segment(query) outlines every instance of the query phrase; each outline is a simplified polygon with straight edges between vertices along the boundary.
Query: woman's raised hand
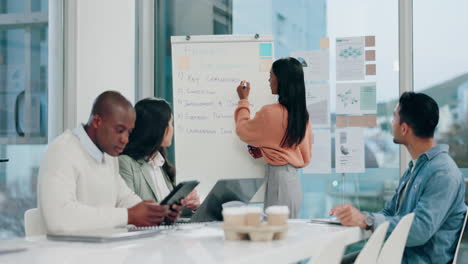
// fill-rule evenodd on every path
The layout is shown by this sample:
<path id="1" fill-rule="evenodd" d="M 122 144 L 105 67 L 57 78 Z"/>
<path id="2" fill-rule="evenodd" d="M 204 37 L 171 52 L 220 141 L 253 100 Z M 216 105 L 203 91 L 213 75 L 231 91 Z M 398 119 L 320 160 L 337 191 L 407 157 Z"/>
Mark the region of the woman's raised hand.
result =
<path id="1" fill-rule="evenodd" d="M 248 99 L 248 98 L 250 91 L 250 83 L 244 80 L 243 81 L 242 80 L 237 88 L 237 92 L 240 100 L 241 99 Z"/>

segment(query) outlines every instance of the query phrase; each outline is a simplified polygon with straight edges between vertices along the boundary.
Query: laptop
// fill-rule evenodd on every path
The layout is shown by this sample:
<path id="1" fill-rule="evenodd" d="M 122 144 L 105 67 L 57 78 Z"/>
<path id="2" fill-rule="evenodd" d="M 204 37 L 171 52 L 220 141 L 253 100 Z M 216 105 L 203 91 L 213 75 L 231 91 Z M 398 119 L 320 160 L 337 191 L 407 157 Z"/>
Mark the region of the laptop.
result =
<path id="1" fill-rule="evenodd" d="M 188 222 L 192 223 L 197 222 L 223 221 L 222 212 L 222 204 L 232 201 L 239 201 L 244 203 L 248 203 L 256 193 L 265 180 L 262 178 L 244 178 L 240 179 L 224 179 L 218 180 L 205 199 L 196 212 L 192 216 Z"/>
<path id="2" fill-rule="evenodd" d="M 112 242 L 126 240 L 131 239 L 144 238 L 154 236 L 162 231 L 158 229 L 152 229 L 126 228 L 114 228 L 112 229 L 105 229 L 81 231 L 66 233 L 51 234 L 47 234 L 47 238 L 50 240 L 62 241 L 75 242 L 86 242 L 97 243 Z"/>

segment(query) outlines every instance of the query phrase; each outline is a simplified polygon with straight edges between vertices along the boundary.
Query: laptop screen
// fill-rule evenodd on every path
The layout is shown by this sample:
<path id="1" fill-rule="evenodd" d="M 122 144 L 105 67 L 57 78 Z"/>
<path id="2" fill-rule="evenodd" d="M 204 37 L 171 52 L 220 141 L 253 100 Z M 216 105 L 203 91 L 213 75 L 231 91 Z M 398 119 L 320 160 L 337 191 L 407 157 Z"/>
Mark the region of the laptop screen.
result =
<path id="1" fill-rule="evenodd" d="M 256 193 L 265 180 L 262 178 L 245 178 L 241 179 L 226 179 L 218 180 L 205 199 L 199 208 L 191 218 L 190 222 L 222 221 L 222 204 L 232 201 L 240 201 L 246 203 L 248 203 Z"/>

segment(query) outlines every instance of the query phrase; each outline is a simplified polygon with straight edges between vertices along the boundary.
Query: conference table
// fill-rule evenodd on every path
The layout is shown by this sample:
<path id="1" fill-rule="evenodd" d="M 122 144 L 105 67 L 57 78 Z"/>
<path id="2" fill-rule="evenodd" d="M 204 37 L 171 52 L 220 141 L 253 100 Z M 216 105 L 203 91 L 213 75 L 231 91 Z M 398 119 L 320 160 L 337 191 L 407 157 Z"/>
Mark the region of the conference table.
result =
<path id="1" fill-rule="evenodd" d="M 370 232 L 364 231 L 357 227 L 348 227 L 326 224 L 313 224 L 305 220 L 290 220 L 288 234 L 286 239 L 266 242 L 240 241 L 225 241 L 221 222 L 186 224 L 167 229 L 153 237 L 116 242 L 106 243 L 65 242 L 48 240 L 45 236 L 38 236 L 0 242 L 0 248 L 25 250 L 8 254 L 0 254 L 0 263 L 4 264 L 9 263 L 109 263 L 115 264 L 126 263 L 229 263 L 288 263 L 318 256 L 328 242 L 335 238 L 340 237 L 345 239 L 347 245 L 366 239 L 370 236 Z"/>

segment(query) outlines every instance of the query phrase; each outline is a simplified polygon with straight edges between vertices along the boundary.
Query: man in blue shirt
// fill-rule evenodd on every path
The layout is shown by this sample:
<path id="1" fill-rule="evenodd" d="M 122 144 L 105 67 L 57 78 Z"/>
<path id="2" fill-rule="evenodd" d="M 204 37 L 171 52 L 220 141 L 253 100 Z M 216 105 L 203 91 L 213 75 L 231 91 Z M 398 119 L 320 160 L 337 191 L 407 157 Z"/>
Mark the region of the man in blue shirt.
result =
<path id="1" fill-rule="evenodd" d="M 335 206 L 331 211 L 330 215 L 336 215 L 344 226 L 357 226 L 367 230 L 376 228 L 385 221 L 391 222 L 386 235 L 391 233 L 402 217 L 414 211 L 415 215 L 408 237 L 402 263 L 447 263 L 452 260 L 466 211 L 466 206 L 464 202 L 465 189 L 463 177 L 457 166 L 448 153 L 448 145 L 437 145 L 434 140 L 434 132 L 439 120 L 439 110 L 436 102 L 430 97 L 421 93 L 406 92 L 400 98 L 399 103 L 394 111 L 392 124 L 395 144 L 402 144 L 406 147 L 412 158 L 408 168 L 400 179 L 399 185 L 392 199 L 388 201 L 382 211 L 375 213 L 364 213 L 349 204 Z"/>

